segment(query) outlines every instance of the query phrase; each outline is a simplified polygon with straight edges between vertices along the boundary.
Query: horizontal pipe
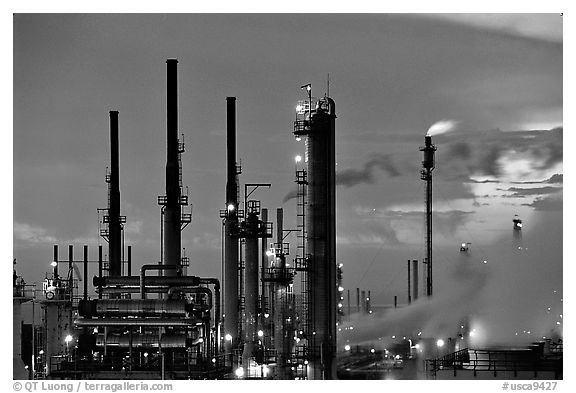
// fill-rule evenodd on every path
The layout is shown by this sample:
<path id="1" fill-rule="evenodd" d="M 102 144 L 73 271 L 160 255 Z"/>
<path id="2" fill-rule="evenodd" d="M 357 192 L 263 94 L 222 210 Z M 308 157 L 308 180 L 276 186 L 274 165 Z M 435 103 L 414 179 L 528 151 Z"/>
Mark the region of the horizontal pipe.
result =
<path id="1" fill-rule="evenodd" d="M 145 291 L 146 286 L 145 281 L 146 275 L 146 271 L 151 270 L 176 270 L 178 277 L 181 273 L 181 266 L 176 264 L 168 265 L 146 264 L 141 267 L 140 272 L 140 289 L 141 299 L 145 299 L 146 295 L 146 289 Z"/>
<path id="2" fill-rule="evenodd" d="M 188 327 L 202 323 L 201 319 L 197 318 L 192 319 L 160 318 L 156 319 L 148 318 L 110 319 L 93 319 L 83 318 L 74 320 L 74 324 L 79 327 L 95 326 L 116 327 L 132 326 L 145 327 Z"/>
<path id="3" fill-rule="evenodd" d="M 107 316 L 165 316 L 176 316 L 185 317 L 189 312 L 193 311 L 193 305 L 184 300 L 167 300 L 147 299 L 143 300 L 137 299 L 107 299 L 103 300 L 95 300 L 85 301 L 81 300 L 78 305 L 78 309 L 79 315 L 84 317 Z"/>
<path id="4" fill-rule="evenodd" d="M 200 278 L 195 276 L 172 277 L 162 276 L 146 276 L 146 289 L 147 293 L 150 286 L 168 285 L 166 286 L 196 286 L 200 284 Z M 141 276 L 104 277 L 95 276 L 93 279 L 93 285 L 97 287 L 100 286 L 104 287 L 109 286 L 123 285 L 126 286 L 140 286 Z"/>
<path id="5" fill-rule="evenodd" d="M 160 343 L 161 349 L 180 348 L 185 348 L 197 345 L 203 342 L 203 338 L 199 337 L 195 339 L 189 338 L 184 334 L 180 334 L 162 335 L 160 340 L 158 334 L 133 334 L 131 338 L 129 334 L 110 334 L 105 337 L 104 334 L 99 334 L 96 338 L 96 347 L 102 347 L 106 346 L 111 347 L 129 348 L 131 345 L 134 349 L 145 348 L 158 348 Z"/>

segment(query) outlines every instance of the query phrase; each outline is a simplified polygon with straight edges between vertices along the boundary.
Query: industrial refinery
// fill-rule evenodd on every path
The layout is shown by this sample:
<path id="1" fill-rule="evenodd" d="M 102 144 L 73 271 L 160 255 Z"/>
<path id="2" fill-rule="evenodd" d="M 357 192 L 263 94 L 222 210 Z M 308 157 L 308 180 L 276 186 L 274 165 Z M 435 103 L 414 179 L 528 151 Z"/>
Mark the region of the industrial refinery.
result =
<path id="1" fill-rule="evenodd" d="M 561 287 L 546 295 L 512 303 L 518 296 L 513 286 L 506 288 L 509 271 L 526 278 L 526 261 L 543 257 L 532 228 L 542 225 L 528 209 L 552 211 L 545 196 L 561 192 L 561 159 L 553 160 L 555 142 L 545 138 L 540 151 L 523 145 L 510 153 L 501 146 L 471 145 L 457 121 L 440 121 L 410 137 L 393 135 L 408 147 L 406 156 L 375 153 L 358 170 L 339 151 L 347 136 L 340 133 L 340 123 L 349 128 L 363 115 L 351 112 L 346 94 L 327 74 L 325 87 L 302 80 L 291 81 L 297 100 L 286 107 L 280 98 L 273 106 L 280 112 L 290 113 L 291 120 L 276 124 L 275 146 L 267 147 L 244 123 L 242 97 L 221 94 L 226 88 L 214 87 L 221 104 L 203 115 L 181 104 L 182 89 L 191 90 L 199 74 L 191 58 L 157 58 L 164 89 L 145 99 L 162 102 L 165 112 L 153 114 L 165 123 L 164 144 L 142 152 L 123 135 L 123 126 L 131 121 L 121 105 L 101 112 L 108 129 L 92 124 L 85 126 L 93 133 L 105 134 L 110 144 L 91 148 L 109 152 L 108 162 L 93 163 L 94 171 L 106 169 L 104 179 L 88 179 L 101 194 L 100 206 L 81 205 L 87 216 L 97 214 L 98 241 L 59 242 L 60 236 L 41 233 L 46 273 L 41 283 L 27 277 L 26 258 L 13 255 L 13 380 L 413 380 L 454 379 L 563 380 L 563 316 Z M 198 190 L 211 188 L 194 168 L 195 157 L 189 158 L 191 145 L 200 150 L 195 134 L 213 132 L 195 130 L 194 117 L 214 118 L 218 146 L 205 149 L 220 152 L 211 171 L 225 173 L 225 180 L 208 191 L 214 208 L 195 202 Z M 123 173 L 124 155 L 152 161 L 159 150 L 165 156 L 162 191 Z M 279 182 L 280 175 L 261 181 L 266 168 L 252 164 L 256 149 L 273 149 L 292 178 L 289 185 Z M 394 194 L 394 204 L 339 204 L 354 189 L 365 193 L 381 174 L 387 174 L 386 185 L 378 189 L 378 199 Z M 130 223 L 138 210 L 121 191 L 129 187 L 160 193 L 149 207 L 155 219 Z M 526 164 L 528 153 L 538 157 L 537 168 L 547 168 L 545 180 L 529 181 L 501 169 L 516 156 Z M 478 218 L 480 236 L 470 227 L 471 207 L 488 209 L 497 194 L 499 198 L 523 198 L 523 202 Z M 220 238 L 209 242 L 212 254 L 196 252 L 205 223 L 221 229 Z M 131 228 L 152 228 L 161 235 L 153 242 L 138 242 Z M 297 146 L 294 162 L 283 162 L 282 146 Z M 283 200 L 262 196 L 273 188 L 290 189 Z M 522 144 L 552 136 L 522 131 Z M 386 142 L 387 136 L 357 130 L 370 141 Z M 398 182 L 401 173 L 406 173 L 409 193 L 403 195 Z M 153 249 L 159 257 L 143 260 L 139 248 Z M 523 301 L 533 303 L 540 311 L 522 314 Z M 139 93 L 128 89 L 115 103 Z M 80 214 L 69 214 L 67 222 L 84 219 Z M 499 130 L 489 132 L 509 143 Z M 445 191 L 456 190 L 457 197 L 447 198 Z M 465 181 L 458 171 L 463 168 L 469 173 Z M 537 195 L 534 184 L 544 184 Z M 360 217 L 357 227 L 350 217 Z M 366 244 L 375 245 L 368 254 Z M 511 185 L 505 189 L 504 176 Z"/>

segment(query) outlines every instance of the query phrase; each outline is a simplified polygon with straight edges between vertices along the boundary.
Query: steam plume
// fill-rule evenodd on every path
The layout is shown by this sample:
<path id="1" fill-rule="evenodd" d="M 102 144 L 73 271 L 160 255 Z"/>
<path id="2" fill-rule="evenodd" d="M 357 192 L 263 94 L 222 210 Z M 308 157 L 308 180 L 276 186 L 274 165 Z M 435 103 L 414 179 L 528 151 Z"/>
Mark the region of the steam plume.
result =
<path id="1" fill-rule="evenodd" d="M 454 130 L 459 123 L 458 121 L 452 120 L 441 120 L 441 121 L 434 123 L 428 130 L 426 134 L 428 136 L 432 136 L 446 133 Z"/>

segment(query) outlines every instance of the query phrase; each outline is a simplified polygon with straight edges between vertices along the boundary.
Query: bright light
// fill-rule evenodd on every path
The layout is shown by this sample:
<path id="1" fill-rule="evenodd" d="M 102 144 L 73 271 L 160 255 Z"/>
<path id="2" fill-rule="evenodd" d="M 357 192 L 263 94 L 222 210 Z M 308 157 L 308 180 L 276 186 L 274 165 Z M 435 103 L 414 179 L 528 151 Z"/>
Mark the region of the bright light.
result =
<path id="1" fill-rule="evenodd" d="M 148 352 L 144 352 L 143 356 L 146 358 L 147 356 L 148 358 Z"/>
<path id="2" fill-rule="evenodd" d="M 338 308 L 342 308 L 343 307 L 342 303 L 338 303 Z"/>
<path id="3" fill-rule="evenodd" d="M 341 263 L 337 266 L 340 268 L 344 267 L 343 266 L 343 264 Z"/>
<path id="4" fill-rule="evenodd" d="M 216 363 L 216 358 L 212 358 L 212 363 Z"/>
<path id="5" fill-rule="evenodd" d="M 264 334 L 262 330 L 259 330 L 257 334 L 258 334 L 258 337 L 263 337 Z"/>
<path id="6" fill-rule="evenodd" d="M 370 351 L 371 353 L 375 353 L 375 349 L 373 347 Z"/>
<path id="7" fill-rule="evenodd" d="M 53 261 L 49 264 L 53 267 L 56 267 L 57 266 L 57 262 L 55 261 Z"/>
<path id="8" fill-rule="evenodd" d="M 487 260 L 484 260 L 483 263 L 486 264 L 487 264 Z"/>
<path id="9" fill-rule="evenodd" d="M 469 335 L 470 337 L 474 337 L 475 333 L 475 330 L 471 331 L 470 331 Z"/>
<path id="10" fill-rule="evenodd" d="M 307 85 L 306 89 L 308 90 L 306 91 L 311 91 L 311 85 Z"/>
<path id="11" fill-rule="evenodd" d="M 42 351 L 41 349 L 39 352 L 39 355 L 43 355 L 44 353 L 43 349 Z"/>
<path id="12" fill-rule="evenodd" d="M 74 338 L 70 335 L 67 335 L 65 338 L 66 345 L 67 344 L 69 344 L 73 339 Z"/>
<path id="13" fill-rule="evenodd" d="M 417 334 L 419 336 L 423 333 L 421 331 Z"/>
<path id="14" fill-rule="evenodd" d="M 517 227 L 522 228 L 522 223 L 517 223 L 517 225 L 516 223 Z"/>
<path id="15" fill-rule="evenodd" d="M 226 334 L 225 337 L 226 341 L 232 341 L 232 336 L 230 334 Z"/>
<path id="16" fill-rule="evenodd" d="M 301 112 L 303 108 L 303 106 L 301 105 L 297 105 L 296 107 L 296 111 L 299 112 Z"/>
<path id="17" fill-rule="evenodd" d="M 242 367 L 240 367 L 236 369 L 235 374 L 238 378 L 242 378 L 244 375 L 244 371 Z"/>
<path id="18" fill-rule="evenodd" d="M 297 163 L 301 162 L 302 158 L 300 155 L 296 155 L 295 158 L 295 162 Z"/>
<path id="19" fill-rule="evenodd" d="M 268 366 L 266 365 L 265 364 L 262 368 L 262 370 L 265 377 L 268 374 L 269 370 Z"/>
<path id="20" fill-rule="evenodd" d="M 445 343 L 444 344 L 444 340 L 440 339 L 438 340 L 437 341 L 437 346 L 439 347 L 443 347 Z"/>
<path id="21" fill-rule="evenodd" d="M 296 136 L 295 140 L 297 141 L 301 141 L 301 137 L 297 136 Z"/>
<path id="22" fill-rule="evenodd" d="M 341 286 L 339 286 L 338 289 L 339 292 L 343 292 L 344 290 L 345 289 Z"/>
<path id="23" fill-rule="evenodd" d="M 464 248 L 466 248 L 466 243 L 462 243 L 461 247 Z"/>
<path id="24" fill-rule="evenodd" d="M 344 349 L 346 350 L 344 351 L 349 351 L 350 349 L 350 345 L 345 345 Z"/>
<path id="25" fill-rule="evenodd" d="M 265 318 L 269 318 L 269 314 L 267 313 L 265 313 L 264 316 Z"/>
<path id="26" fill-rule="evenodd" d="M 232 210 L 233 212 L 235 208 L 234 204 L 230 204 L 227 206 L 227 210 L 231 212 Z"/>
<path id="27" fill-rule="evenodd" d="M 416 344 L 415 347 L 417 349 L 421 348 L 420 347 L 420 344 Z"/>
<path id="28" fill-rule="evenodd" d="M 271 250 L 267 250 L 266 253 L 267 256 L 270 257 L 275 255 L 275 253 Z"/>
<path id="29" fill-rule="evenodd" d="M 98 333 L 98 329 L 96 326 L 93 330 L 94 335 L 95 334 Z"/>

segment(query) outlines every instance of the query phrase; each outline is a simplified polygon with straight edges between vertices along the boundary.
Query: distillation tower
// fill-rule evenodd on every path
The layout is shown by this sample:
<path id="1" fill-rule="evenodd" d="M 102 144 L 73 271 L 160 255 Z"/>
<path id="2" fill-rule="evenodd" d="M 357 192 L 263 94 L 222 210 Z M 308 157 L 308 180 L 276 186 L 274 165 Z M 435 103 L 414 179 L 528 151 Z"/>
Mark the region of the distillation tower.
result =
<path id="1" fill-rule="evenodd" d="M 305 259 L 308 284 L 308 325 L 307 329 L 308 349 L 308 379 L 335 379 L 336 372 L 336 263 L 335 224 L 336 220 L 335 197 L 335 103 L 329 96 L 313 101 L 311 94 L 311 85 L 306 85 L 310 99 L 299 103 L 296 121 L 294 123 L 294 135 L 298 138 L 305 138 L 307 184 Z"/>

